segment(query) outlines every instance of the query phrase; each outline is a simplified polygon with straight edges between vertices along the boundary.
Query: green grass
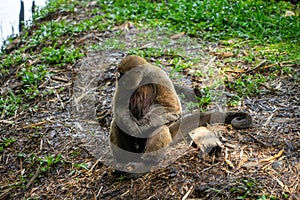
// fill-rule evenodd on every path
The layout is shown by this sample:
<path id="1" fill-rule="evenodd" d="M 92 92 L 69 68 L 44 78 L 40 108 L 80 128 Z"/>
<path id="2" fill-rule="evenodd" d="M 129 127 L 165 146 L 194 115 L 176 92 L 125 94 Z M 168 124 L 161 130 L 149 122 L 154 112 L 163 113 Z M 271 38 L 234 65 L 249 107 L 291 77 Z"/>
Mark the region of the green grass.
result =
<path id="1" fill-rule="evenodd" d="M 263 59 L 267 59 L 267 64 L 276 64 L 285 61 L 289 61 L 296 65 L 300 65 L 300 24 L 299 11 L 288 2 L 262 1 L 245 0 L 241 1 L 218 0 L 190 1 L 183 0 L 175 1 L 157 1 L 153 3 L 149 1 L 136 1 L 125 0 L 121 1 L 112 1 L 102 6 L 104 14 L 107 19 L 114 23 L 119 24 L 130 21 L 142 27 L 163 28 L 167 28 L 176 32 L 186 32 L 189 36 L 225 44 L 219 47 L 219 51 L 238 53 L 247 50 L 248 54 L 243 56 L 224 59 L 228 66 L 231 68 L 239 69 L 241 64 L 235 65 L 239 62 L 252 68 Z M 254 72 L 258 74 L 241 74 L 233 75 L 234 79 L 229 81 L 225 75 L 225 82 L 227 89 L 233 93 L 228 98 L 228 104 L 235 106 L 245 96 L 260 94 L 264 91 L 261 85 L 267 81 L 275 78 L 282 72 L 287 72 L 292 73 L 293 71 L 290 67 L 280 66 L 279 64 L 269 70 Z M 166 55 L 163 49 L 155 48 L 157 49 L 150 48 L 143 50 L 130 50 L 129 54 L 137 54 L 143 57 L 156 57 L 162 55 Z M 209 104 L 213 98 L 209 92 L 212 88 L 208 86 L 199 102 L 200 106 Z M 174 55 L 174 70 L 181 71 L 189 67 L 189 63 L 181 62 L 177 62 L 178 58 Z M 295 12 L 295 16 L 285 16 L 286 11 L 291 11 Z M 232 43 L 227 42 L 233 39 L 237 42 Z M 97 1 L 102 5 L 104 1 Z M 222 65 L 220 67 L 224 69 Z"/>
<path id="2" fill-rule="evenodd" d="M 35 21 L 33 30 L 27 27 L 19 38 L 20 42 L 15 50 L 4 50 L 14 39 L 8 39 L 0 53 L 0 84 L 12 75 L 11 71 L 16 71 L 16 79 L 22 83 L 21 90 L 15 91 L 10 91 L 8 95 L 0 96 L 0 108 L 1 118 L 8 118 L 13 116 L 21 109 L 33 106 L 27 103 L 27 99 L 43 98 L 44 95 L 52 92 L 38 87 L 52 76 L 48 68 L 63 68 L 72 65 L 89 50 L 105 50 L 118 49 L 126 51 L 126 45 L 119 40 L 109 38 L 100 44 L 76 44 L 79 35 L 83 36 L 93 32 L 102 32 L 128 21 L 132 22 L 136 28 L 156 29 L 166 29 L 168 34 L 173 33 L 185 32 L 188 36 L 219 44 L 217 52 L 233 52 L 235 55 L 247 50 L 247 55 L 222 59 L 225 64 L 216 62 L 217 67 L 222 69 L 227 90 L 232 93 L 229 104 L 234 105 L 245 96 L 262 93 L 261 85 L 267 81 L 275 78 L 280 74 L 291 74 L 297 79 L 292 67 L 279 65 L 288 61 L 296 66 L 300 64 L 300 28 L 299 7 L 292 6 L 289 2 L 262 1 L 246 0 L 241 1 L 217 0 L 189 1 L 185 0 L 171 1 L 137 1 L 126 0 L 118 1 L 108 1 L 98 0 L 96 6 L 88 13 L 84 14 L 89 17 L 78 20 L 72 18 L 56 20 L 50 20 L 52 16 L 61 15 L 70 16 L 84 10 L 88 5 L 89 1 L 63 0 L 50 0 L 48 5 L 44 9 L 40 9 L 34 17 Z M 143 49 L 128 49 L 127 53 L 149 58 L 154 57 L 167 56 L 174 70 L 180 73 L 189 68 L 195 64 L 184 55 L 185 49 L 165 49 L 170 40 L 167 36 L 159 41 L 160 46 Z M 229 79 L 226 73 L 227 69 L 235 70 L 245 66 L 252 68 L 263 59 L 267 59 L 267 64 L 275 64 L 271 69 L 261 70 L 248 74 L 235 74 Z M 207 87 L 201 105 L 209 104 L 213 98 L 209 92 L 212 88 Z M 141 35 L 140 40 L 146 40 L 156 34 L 156 31 L 148 32 Z M 287 11 L 293 11 L 296 16 L 284 16 Z M 204 76 L 200 68 L 194 76 Z M 115 38 L 123 31 L 115 31 Z"/>
<path id="3" fill-rule="evenodd" d="M 246 96 L 258 95 L 268 92 L 264 85 L 274 80 L 280 76 L 287 76 L 299 81 L 295 70 L 300 64 L 300 25 L 299 8 L 283 1 L 241 0 L 214 0 L 192 1 L 182 0 L 174 1 L 132 1 L 128 0 L 112 1 L 97 0 L 97 5 L 88 13 L 84 13 L 85 17 L 77 21 L 76 16 L 82 12 L 87 12 L 88 0 L 84 1 L 74 0 L 50 0 L 48 5 L 34 16 L 35 21 L 32 28 L 26 28 L 18 38 L 19 42 L 11 49 L 5 48 L 14 42 L 14 38 L 8 39 L 0 53 L 0 83 L 1 87 L 10 82 L 17 83 L 16 87 L 0 95 L 0 120 L 6 119 L 9 124 L 18 114 L 25 110 L 32 112 L 38 111 L 38 101 L 50 99 L 49 95 L 60 92 L 64 88 L 50 89 L 42 86 L 58 71 L 72 68 L 77 61 L 89 51 L 111 51 L 116 50 L 125 51 L 129 54 L 136 54 L 149 59 L 154 58 L 159 66 L 165 65 L 158 58 L 163 57 L 172 69 L 171 76 L 174 72 L 181 74 L 190 69 L 195 70 L 194 77 L 204 79 L 214 79 L 216 72 L 220 74 L 222 79 L 213 81 L 210 86 L 202 87 L 199 92 L 201 96 L 198 100 L 199 107 L 203 110 L 212 103 L 217 101 L 224 95 L 228 96 L 227 105 L 235 106 Z M 40 178 L 47 174 L 56 167 L 66 164 L 71 164 L 73 169 L 69 174 L 70 176 L 83 170 L 88 170 L 88 165 L 84 163 L 73 163 L 60 155 L 41 155 L 29 154 L 20 152 L 17 157 L 34 169 L 40 169 Z M 228 188 L 230 193 L 238 199 L 276 199 L 275 195 L 263 194 L 262 186 L 258 181 L 251 179 L 239 180 L 237 187 Z M 219 58 L 214 61 L 215 67 L 204 71 L 201 65 L 197 64 L 202 59 L 202 55 L 187 55 L 187 48 L 200 48 L 212 57 L 217 53 L 231 52 L 234 56 L 226 58 Z M 120 39 L 123 33 L 119 30 L 113 30 L 114 27 L 128 21 L 132 22 L 136 28 L 141 30 L 133 40 L 137 43 L 136 48 L 126 49 L 126 43 Z M 185 32 L 188 37 L 203 40 L 205 45 L 195 46 L 184 38 L 179 38 L 177 46 L 169 47 L 171 34 Z M 78 41 L 91 33 L 103 35 L 97 43 L 79 43 Z M 3 136 L 0 140 L 0 154 L 16 141 L 12 138 Z M 266 60 L 265 64 L 272 66 L 247 73 L 238 71 L 252 69 L 259 64 L 262 60 Z M 35 175 L 26 173 L 20 177 L 23 187 Z M 209 188 L 210 191 L 222 196 L 223 190 L 218 188 Z M 80 155 L 80 151 L 74 151 L 69 154 L 69 160 Z M 224 85 L 227 91 L 214 93 L 216 88 Z M 155 44 L 150 47 L 141 49 L 139 47 L 151 42 Z M 285 16 L 286 11 L 293 11 L 296 16 Z M 165 37 L 158 36 L 158 30 L 163 30 Z M 289 195 L 283 193 L 281 198 L 288 199 Z M 215 49 L 208 48 L 212 43 Z M 103 34 L 109 32 L 108 38 Z M 190 104 L 191 109 L 197 105 Z M 31 128 L 39 129 L 38 125 Z M 126 179 L 121 176 L 120 180 Z"/>
<path id="4" fill-rule="evenodd" d="M 0 106 L 1 116 L 0 118 L 2 119 L 6 118 L 10 116 L 14 116 L 16 111 L 21 107 L 22 100 L 21 97 L 14 95 L 14 93 L 13 92 L 9 92 L 6 96 L 0 96 Z"/>
<path id="5" fill-rule="evenodd" d="M 300 29 L 300 21 L 298 17 L 284 17 L 286 10 L 293 10 L 292 6 L 288 3 L 284 2 L 275 3 L 274 1 L 258 1 L 248 0 L 240 1 L 218 0 L 190 1 L 185 0 L 173 1 L 152 3 L 149 1 L 136 1 L 124 0 L 122 1 L 113 1 L 107 2 L 103 7 L 107 18 L 119 23 L 129 20 L 136 22 L 146 22 L 153 26 L 167 27 L 178 32 L 184 31 L 193 36 L 201 37 L 207 40 L 215 40 L 235 38 L 241 38 L 247 40 L 253 40 L 261 44 L 268 43 L 275 43 L 285 41 L 299 42 L 300 34 L 298 30 Z M 100 4 L 105 1 L 99 1 Z"/>
<path id="6" fill-rule="evenodd" d="M 1 154 L 4 149 L 5 148 L 9 146 L 15 142 L 15 139 L 11 138 L 2 137 L 1 139 L 0 137 L 0 152 Z"/>

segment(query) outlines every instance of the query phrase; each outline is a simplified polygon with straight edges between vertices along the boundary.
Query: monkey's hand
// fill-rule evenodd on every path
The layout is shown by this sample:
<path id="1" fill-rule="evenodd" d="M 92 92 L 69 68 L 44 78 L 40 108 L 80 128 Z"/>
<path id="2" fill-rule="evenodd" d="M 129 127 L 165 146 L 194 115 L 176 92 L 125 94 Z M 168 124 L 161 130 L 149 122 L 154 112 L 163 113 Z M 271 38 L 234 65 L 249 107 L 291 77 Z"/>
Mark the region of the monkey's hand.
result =
<path id="1" fill-rule="evenodd" d="M 180 118 L 180 114 L 175 113 L 168 110 L 165 107 L 158 104 L 154 104 L 150 109 L 150 110 L 139 122 L 142 127 L 144 126 L 149 127 L 160 127 L 160 126 L 168 124 L 177 120 Z"/>
<path id="2" fill-rule="evenodd" d="M 130 135 L 135 136 L 137 137 L 142 135 L 143 132 L 139 125 L 137 124 L 136 120 L 129 115 L 121 115 L 115 118 L 115 120 L 117 125 L 121 130 Z"/>

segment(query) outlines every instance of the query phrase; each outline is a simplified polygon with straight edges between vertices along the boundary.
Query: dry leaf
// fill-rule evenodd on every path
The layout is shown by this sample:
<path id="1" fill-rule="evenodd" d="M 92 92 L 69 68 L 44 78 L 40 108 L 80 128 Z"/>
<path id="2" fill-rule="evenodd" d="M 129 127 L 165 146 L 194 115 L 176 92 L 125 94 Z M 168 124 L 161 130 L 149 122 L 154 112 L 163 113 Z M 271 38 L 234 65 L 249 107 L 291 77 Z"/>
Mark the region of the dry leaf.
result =
<path id="1" fill-rule="evenodd" d="M 146 44 L 140 47 L 139 50 L 146 49 L 152 46 L 153 44 L 154 43 L 150 43 Z"/>
<path id="2" fill-rule="evenodd" d="M 235 55 L 231 52 L 218 52 L 213 55 L 215 55 L 219 57 L 220 58 L 227 58 L 232 57 Z"/>
<path id="3" fill-rule="evenodd" d="M 268 158 L 261 159 L 259 162 L 268 162 L 280 157 L 281 157 L 284 151 L 284 147 L 283 149 L 279 151 L 276 155 L 268 157 Z"/>
<path id="4" fill-rule="evenodd" d="M 237 73 L 242 73 L 247 72 L 243 69 L 237 69 L 231 70 L 233 69 L 226 69 L 226 72 Z"/>
<path id="5" fill-rule="evenodd" d="M 196 129 L 195 129 L 189 133 L 190 136 L 195 143 L 200 149 L 199 157 L 202 157 L 203 154 L 209 153 L 212 149 L 213 148 L 217 146 L 223 146 L 221 142 L 214 132 L 209 129 L 206 127 L 200 127 Z"/>
<path id="6" fill-rule="evenodd" d="M 244 56 L 248 56 L 250 54 L 245 50 L 244 49 L 243 54 Z"/>
<path id="7" fill-rule="evenodd" d="M 248 159 L 246 156 L 243 156 L 243 157 L 239 163 L 237 167 L 237 169 L 241 168 L 245 163 L 246 161 L 247 163 Z"/>
<path id="8" fill-rule="evenodd" d="M 234 169 L 236 167 L 234 165 L 230 160 L 226 159 L 225 160 L 225 161 L 230 167 Z"/>
<path id="9" fill-rule="evenodd" d="M 185 35 L 185 32 L 182 32 L 175 34 L 170 37 L 170 39 L 171 39 L 175 40 L 180 38 L 181 37 Z"/>
<path id="10" fill-rule="evenodd" d="M 130 22 L 126 22 L 118 26 L 116 26 L 112 29 L 114 30 L 124 30 L 128 32 L 130 29 L 134 27 L 134 25 Z"/>
<path id="11" fill-rule="evenodd" d="M 288 17 L 295 16 L 295 13 L 292 11 L 286 11 L 285 15 L 283 16 Z"/>

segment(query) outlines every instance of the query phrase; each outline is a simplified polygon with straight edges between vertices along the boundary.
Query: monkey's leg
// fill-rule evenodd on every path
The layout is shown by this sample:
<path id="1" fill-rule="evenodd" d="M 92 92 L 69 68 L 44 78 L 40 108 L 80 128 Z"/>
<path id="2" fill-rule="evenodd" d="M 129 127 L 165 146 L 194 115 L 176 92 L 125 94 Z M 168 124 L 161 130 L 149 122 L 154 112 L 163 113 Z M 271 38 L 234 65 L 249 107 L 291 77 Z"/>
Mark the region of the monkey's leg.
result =
<path id="1" fill-rule="evenodd" d="M 140 155 L 143 151 L 145 147 L 145 144 L 147 140 L 146 138 L 137 138 L 132 136 L 125 133 L 116 125 L 115 121 L 113 121 L 111 125 L 110 138 L 110 145 L 112 152 L 113 155 L 116 161 L 119 163 L 140 162 L 141 160 L 141 155 Z"/>
<path id="2" fill-rule="evenodd" d="M 164 157 L 165 149 L 172 141 L 172 137 L 167 126 L 161 126 L 153 132 L 151 136 L 147 140 L 143 156 L 142 157 L 143 160 L 147 162 L 148 161 L 152 162 L 150 161 L 156 162 L 160 160 Z"/>
<path id="3" fill-rule="evenodd" d="M 126 162 L 126 160 L 122 159 L 122 154 L 120 150 L 120 149 L 124 149 L 124 146 L 121 140 L 121 136 L 120 135 L 121 133 L 118 127 L 117 126 L 115 121 L 113 120 L 111 124 L 110 133 L 110 146 L 114 159 L 118 162 Z"/>
<path id="4" fill-rule="evenodd" d="M 172 141 L 172 137 L 167 126 L 162 126 L 153 131 L 148 138 L 144 147 L 141 158 L 140 160 L 135 160 L 131 159 L 131 161 L 124 165 L 123 170 L 126 171 L 133 173 L 141 173 L 145 172 L 149 170 L 154 166 L 161 160 L 164 158 L 165 148 L 163 147 L 167 147 Z M 127 156 L 123 154 L 123 159 Z"/>
<path id="5" fill-rule="evenodd" d="M 171 143 L 172 139 L 171 135 L 167 126 L 162 126 L 154 131 L 152 135 L 148 138 L 145 148 L 144 153 L 148 153 L 156 151 L 162 148 L 167 146 Z"/>

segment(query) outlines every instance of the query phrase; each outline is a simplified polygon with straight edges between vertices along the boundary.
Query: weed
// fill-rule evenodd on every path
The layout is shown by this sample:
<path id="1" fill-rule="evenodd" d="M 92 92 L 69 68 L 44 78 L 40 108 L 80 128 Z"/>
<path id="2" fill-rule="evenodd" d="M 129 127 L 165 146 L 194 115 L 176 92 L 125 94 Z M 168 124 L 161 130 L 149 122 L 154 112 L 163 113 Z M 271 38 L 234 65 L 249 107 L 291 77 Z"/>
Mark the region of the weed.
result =
<path id="1" fill-rule="evenodd" d="M 238 182 L 239 186 L 230 188 L 229 192 L 234 194 L 237 195 L 237 199 L 253 198 L 255 197 L 262 198 L 266 195 L 258 195 L 258 194 L 261 189 L 261 185 L 256 180 L 251 178 L 252 179 L 243 179 L 239 181 Z"/>
<path id="2" fill-rule="evenodd" d="M 164 49 L 162 48 L 154 48 L 150 47 L 152 48 L 148 48 L 144 50 L 142 50 L 132 49 L 128 51 L 128 54 L 131 55 L 133 54 L 138 55 L 145 58 L 158 57 L 164 55 L 165 55 Z"/>
<path id="3" fill-rule="evenodd" d="M 126 46 L 125 42 L 120 40 L 121 39 L 117 38 L 113 37 L 113 38 L 106 39 L 106 40 L 99 44 L 95 45 L 92 46 L 92 50 L 113 50 L 111 49 L 118 50 L 125 50 Z"/>
<path id="4" fill-rule="evenodd" d="M 81 168 L 86 170 L 90 170 L 89 169 L 86 163 L 81 163 L 79 164 L 73 164 L 76 168 L 80 169 Z"/>
<path id="5" fill-rule="evenodd" d="M 266 82 L 268 80 L 267 79 L 264 75 L 257 73 L 253 75 L 250 75 L 242 74 L 233 81 L 229 81 L 226 77 L 225 79 L 225 83 L 229 90 L 235 94 L 237 95 L 235 96 L 232 97 L 238 97 L 236 98 L 247 96 L 260 94 L 262 90 L 261 91 L 260 86 L 261 84 Z"/>
<path id="6" fill-rule="evenodd" d="M 172 63 L 174 67 L 173 67 L 176 72 L 183 72 L 184 69 L 190 68 L 193 64 L 190 62 L 185 62 L 181 59 L 183 58 L 177 57 L 175 57 L 172 61 Z"/>
<path id="7" fill-rule="evenodd" d="M 119 178 L 120 181 L 122 181 L 126 180 L 126 175 L 121 175 Z"/>
<path id="8" fill-rule="evenodd" d="M 16 140 L 12 138 L 8 137 L 9 138 L 3 137 L 1 138 L 0 139 L 0 153 L 2 153 L 4 149 L 5 148 L 9 146 L 15 142 Z"/>
<path id="9" fill-rule="evenodd" d="M 51 167 L 52 166 L 60 162 L 62 162 L 61 158 L 61 154 L 56 155 L 58 156 L 50 155 L 43 158 L 41 157 L 42 158 L 37 158 L 37 162 L 38 160 L 40 167 L 41 165 L 40 169 L 43 173 L 44 172 L 48 171 Z"/>
<path id="10" fill-rule="evenodd" d="M 200 107 L 208 105 L 212 102 L 212 97 L 210 93 L 210 89 L 208 87 L 204 87 L 206 88 L 203 88 L 199 90 L 200 94 L 199 98 L 198 96 L 197 98 L 199 106 Z"/>
<path id="11" fill-rule="evenodd" d="M 83 56 L 82 52 L 81 54 L 79 50 L 79 49 L 66 48 L 65 44 L 59 47 L 61 48 L 59 48 L 57 49 L 53 47 L 45 47 L 42 52 L 42 54 L 44 58 L 44 62 L 51 65 L 59 65 L 59 66 L 67 64 L 73 64 L 79 58 Z"/>
<path id="12" fill-rule="evenodd" d="M 106 12 L 106 17 L 118 23 L 130 20 L 137 21 L 144 21 L 151 24 L 156 27 L 161 26 L 165 26 L 173 30 L 180 32 L 186 32 L 192 35 L 210 40 L 215 40 L 238 37 L 248 40 L 254 40 L 262 44 L 266 42 L 275 43 L 288 40 L 293 41 L 299 41 L 299 30 L 300 22 L 297 17 L 284 17 L 285 10 L 292 10 L 292 6 L 288 3 L 283 2 L 275 4 L 268 1 L 235 1 L 235 2 L 223 0 L 203 1 L 189 1 L 183 0 L 177 1 L 152 3 L 149 1 L 132 1 L 128 0 L 124 1 L 106 2 L 102 9 Z M 103 0 L 98 2 L 104 4 Z M 125 3 L 126 7 L 123 6 Z"/>
<path id="13" fill-rule="evenodd" d="M 79 151 L 73 151 L 69 153 L 70 158 L 74 158 L 78 156 L 78 154 L 79 156 L 81 152 Z"/>
<path id="14" fill-rule="evenodd" d="M 12 92 L 10 92 L 6 95 L 8 96 L 0 96 L 0 110 L 1 116 L 0 118 L 6 118 L 6 117 L 14 115 L 19 108 L 20 108 L 22 101 L 22 99 L 18 96 L 14 95 L 14 93 Z"/>

